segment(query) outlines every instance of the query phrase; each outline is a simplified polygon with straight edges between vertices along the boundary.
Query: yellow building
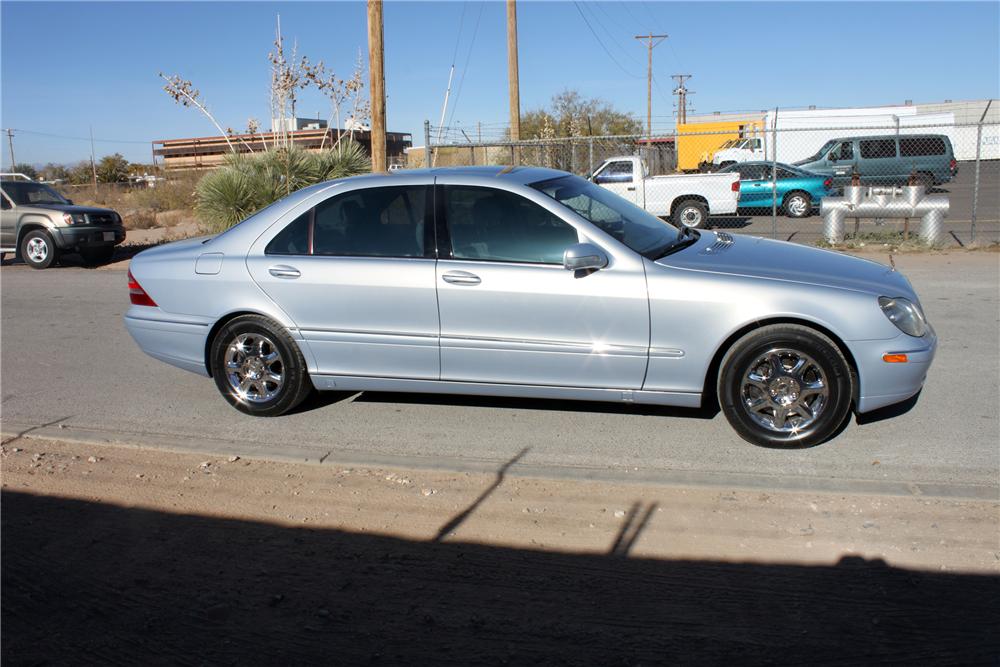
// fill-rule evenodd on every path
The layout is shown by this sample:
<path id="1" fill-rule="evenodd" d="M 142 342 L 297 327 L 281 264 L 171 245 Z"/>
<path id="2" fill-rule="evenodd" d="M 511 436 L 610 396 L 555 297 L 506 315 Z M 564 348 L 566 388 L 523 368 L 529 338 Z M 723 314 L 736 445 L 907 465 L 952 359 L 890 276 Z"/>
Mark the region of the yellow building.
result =
<path id="1" fill-rule="evenodd" d="M 734 118 L 723 120 L 678 124 L 676 140 L 677 170 L 684 172 L 698 171 L 703 163 L 711 164 L 714 153 L 727 142 L 744 138 L 760 131 L 763 126 L 763 118 L 759 115 L 752 117 Z"/>

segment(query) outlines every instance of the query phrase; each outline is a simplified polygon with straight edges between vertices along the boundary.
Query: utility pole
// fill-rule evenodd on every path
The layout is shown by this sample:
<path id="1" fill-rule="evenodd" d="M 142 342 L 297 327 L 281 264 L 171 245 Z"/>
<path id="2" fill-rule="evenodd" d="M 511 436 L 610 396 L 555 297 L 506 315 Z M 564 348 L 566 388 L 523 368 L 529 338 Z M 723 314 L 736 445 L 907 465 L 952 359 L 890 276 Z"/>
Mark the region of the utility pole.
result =
<path id="1" fill-rule="evenodd" d="M 634 36 L 635 40 L 647 40 L 648 54 L 647 89 L 647 137 L 651 138 L 652 134 L 651 127 L 651 97 L 652 75 L 652 52 L 653 48 L 669 36 L 665 34 L 655 35 L 651 33 L 647 35 L 640 35 Z"/>
<path id="2" fill-rule="evenodd" d="M 387 161 L 385 95 L 383 25 L 382 0 L 368 0 L 367 6 L 369 59 L 369 76 L 372 118 L 370 134 L 373 172 L 385 172 L 387 168 Z"/>
<path id="3" fill-rule="evenodd" d="M 517 39 L 516 0 L 506 0 L 506 6 L 509 94 L 510 122 L 510 141 L 520 141 L 519 85 Z"/>
<path id="4" fill-rule="evenodd" d="M 676 87 L 673 92 L 678 98 L 677 109 L 678 107 L 677 120 L 678 125 L 686 123 L 687 103 L 687 95 L 694 93 L 686 88 L 684 84 L 685 80 L 690 79 L 692 75 L 686 74 L 676 74 L 671 77 L 678 82 Z"/>
<path id="5" fill-rule="evenodd" d="M 96 160 L 95 155 L 93 134 L 92 125 L 90 127 L 91 155 L 91 159 L 93 180 L 93 186 L 96 192 L 97 183 Z"/>
<path id="6" fill-rule="evenodd" d="M 10 155 L 11 155 L 11 171 L 14 172 L 14 167 L 17 163 L 15 158 L 13 142 L 13 129 L 9 128 L 6 130 L 8 139 Z"/>

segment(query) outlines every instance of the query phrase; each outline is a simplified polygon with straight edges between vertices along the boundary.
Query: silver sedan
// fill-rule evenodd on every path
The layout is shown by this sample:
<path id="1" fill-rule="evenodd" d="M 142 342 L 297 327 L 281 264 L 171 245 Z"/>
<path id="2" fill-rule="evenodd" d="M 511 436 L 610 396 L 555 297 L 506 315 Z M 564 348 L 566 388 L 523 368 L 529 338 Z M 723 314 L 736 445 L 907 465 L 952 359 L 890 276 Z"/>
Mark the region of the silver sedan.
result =
<path id="1" fill-rule="evenodd" d="M 485 167 L 401 172 L 327 182 L 292 193 L 218 236 L 180 241 L 148 250 L 133 258 L 128 280 L 132 305 L 124 317 L 129 332 L 146 354 L 213 379 L 225 400 L 247 415 L 278 416 L 294 408 L 313 390 L 423 392 L 628 402 L 697 408 L 716 401 L 736 431 L 748 441 L 765 446 L 804 447 L 830 439 L 853 411 L 863 413 L 906 400 L 919 392 L 935 352 L 936 338 L 907 279 L 884 265 L 827 251 L 759 238 L 676 229 L 604 189 L 564 172 L 538 168 Z"/>

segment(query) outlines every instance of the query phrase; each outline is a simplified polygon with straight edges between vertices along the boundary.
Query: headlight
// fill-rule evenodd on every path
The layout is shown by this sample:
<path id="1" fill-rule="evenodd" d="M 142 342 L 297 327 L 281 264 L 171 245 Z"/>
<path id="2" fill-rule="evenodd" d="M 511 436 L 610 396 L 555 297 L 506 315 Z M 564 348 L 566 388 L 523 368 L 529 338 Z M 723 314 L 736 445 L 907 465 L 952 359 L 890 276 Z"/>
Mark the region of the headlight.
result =
<path id="1" fill-rule="evenodd" d="M 64 223 L 68 225 L 79 224 L 86 224 L 87 220 L 85 214 L 77 213 L 69 214 L 71 213 L 63 213 L 63 219 Z"/>
<path id="2" fill-rule="evenodd" d="M 878 299 L 879 305 L 886 317 L 903 332 L 914 337 L 922 337 L 928 328 L 923 314 L 916 305 L 904 298 L 892 298 L 883 296 Z"/>

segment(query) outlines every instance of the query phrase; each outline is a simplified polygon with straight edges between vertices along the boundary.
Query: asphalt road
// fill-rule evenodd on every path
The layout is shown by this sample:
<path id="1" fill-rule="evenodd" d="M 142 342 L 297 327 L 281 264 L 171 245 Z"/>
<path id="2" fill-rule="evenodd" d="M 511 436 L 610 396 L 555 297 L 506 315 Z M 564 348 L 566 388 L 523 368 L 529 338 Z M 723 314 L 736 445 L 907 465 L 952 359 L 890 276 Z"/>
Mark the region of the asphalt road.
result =
<path id="1" fill-rule="evenodd" d="M 775 238 L 804 242 L 814 242 L 822 237 L 822 220 L 818 212 L 804 219 L 794 219 L 783 216 L 779 210 L 773 230 L 770 211 L 757 210 L 741 211 L 739 216 L 711 218 L 712 227 L 729 231 L 770 237 L 774 231 Z M 957 176 L 952 182 L 935 187 L 931 194 L 948 196 L 950 208 L 945 223 L 946 234 L 952 231 L 955 236 L 947 235 L 945 240 L 948 245 L 970 244 L 973 240 L 971 223 L 975 185 L 975 163 L 961 162 Z M 977 221 L 975 239 L 978 243 L 1000 243 L 1000 161 L 985 161 L 981 163 L 979 197 L 976 213 Z M 879 227 L 870 220 L 863 220 L 860 229 L 861 234 L 891 230 L 903 231 L 903 220 L 892 220 Z M 919 227 L 919 219 L 910 220 L 910 231 L 915 232 Z M 847 233 L 853 233 L 854 221 L 849 219 L 846 226 Z"/>
<path id="2" fill-rule="evenodd" d="M 941 339 L 940 351 L 918 403 L 903 416 L 862 424 L 852 422 L 838 438 L 812 449 L 791 451 L 760 449 L 737 439 L 721 414 L 607 404 L 386 394 L 326 395 L 293 415 L 270 419 L 250 418 L 232 409 L 218 396 L 212 381 L 165 365 L 142 354 L 125 331 L 121 318 L 127 303 L 124 271 L 65 268 L 36 271 L 21 265 L 6 265 L 0 272 L 2 323 L 2 428 L 6 435 L 48 423 L 35 434 L 97 439 L 211 452 L 317 461 L 494 470 L 528 448 L 511 472 L 551 475 L 822 490 L 860 490 L 996 498 L 1000 464 L 1000 358 L 1000 255 L 993 252 L 897 255 L 896 265 L 911 278 Z"/>

